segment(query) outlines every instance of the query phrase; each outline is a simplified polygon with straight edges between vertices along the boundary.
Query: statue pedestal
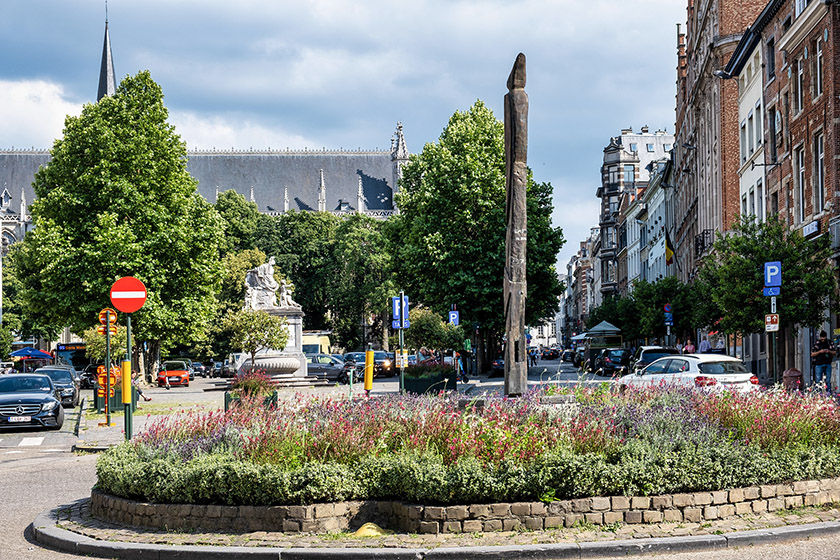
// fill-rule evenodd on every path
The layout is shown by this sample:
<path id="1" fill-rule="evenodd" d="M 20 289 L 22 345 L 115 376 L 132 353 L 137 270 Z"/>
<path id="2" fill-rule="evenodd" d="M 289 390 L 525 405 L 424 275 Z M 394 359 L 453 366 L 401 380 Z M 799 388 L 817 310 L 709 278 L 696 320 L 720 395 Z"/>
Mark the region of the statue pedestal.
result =
<path id="1" fill-rule="evenodd" d="M 255 356 L 255 370 L 264 370 L 267 375 L 282 374 L 290 374 L 294 377 L 305 377 L 307 373 L 307 365 L 305 357 L 302 351 L 302 330 L 304 313 L 300 307 L 294 306 L 276 307 L 269 307 L 258 309 L 276 317 L 282 317 L 286 319 L 289 336 L 285 348 L 281 350 L 273 349 L 266 349 Z M 239 368 L 246 371 L 251 368 L 250 358 Z"/>

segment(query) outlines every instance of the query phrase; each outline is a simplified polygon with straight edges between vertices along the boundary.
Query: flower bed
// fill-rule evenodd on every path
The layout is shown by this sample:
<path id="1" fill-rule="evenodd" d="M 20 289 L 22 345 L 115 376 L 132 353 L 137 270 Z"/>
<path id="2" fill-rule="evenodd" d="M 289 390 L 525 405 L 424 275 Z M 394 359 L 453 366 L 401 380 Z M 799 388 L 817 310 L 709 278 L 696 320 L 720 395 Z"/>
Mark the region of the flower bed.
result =
<path id="1" fill-rule="evenodd" d="M 539 404 L 539 393 L 516 399 L 484 399 L 484 407 L 458 407 L 457 396 L 398 396 L 358 401 L 303 397 L 268 408 L 249 398 L 227 413 L 191 414 L 154 423 L 146 432 L 104 454 L 97 463 L 98 490 L 112 495 L 147 502 L 234 505 L 297 505 L 354 500 L 397 500 L 430 506 L 511 502 L 551 502 L 599 496 L 648 496 L 719 490 L 840 476 L 840 413 L 834 401 L 816 395 L 802 396 L 765 392 L 752 395 L 713 394 L 677 390 L 651 389 L 618 396 L 602 390 L 578 391 L 574 414 Z"/>

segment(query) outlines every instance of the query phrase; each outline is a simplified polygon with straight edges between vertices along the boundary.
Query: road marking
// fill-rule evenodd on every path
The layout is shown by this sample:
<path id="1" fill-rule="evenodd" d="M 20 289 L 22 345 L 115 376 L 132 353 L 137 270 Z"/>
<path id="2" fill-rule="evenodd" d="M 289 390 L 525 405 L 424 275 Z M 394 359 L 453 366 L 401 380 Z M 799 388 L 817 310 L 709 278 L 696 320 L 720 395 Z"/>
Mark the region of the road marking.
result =
<path id="1" fill-rule="evenodd" d="M 26 437 L 21 439 L 19 446 L 38 446 L 43 443 L 44 437 Z"/>
<path id="2" fill-rule="evenodd" d="M 15 450 L 16 451 L 9 451 L 5 453 L 7 454 L 20 454 L 24 453 L 23 451 L 19 451 Z"/>
<path id="3" fill-rule="evenodd" d="M 142 291 L 115 291 L 111 293 L 111 297 L 117 299 L 142 298 L 146 297 L 146 292 Z"/>

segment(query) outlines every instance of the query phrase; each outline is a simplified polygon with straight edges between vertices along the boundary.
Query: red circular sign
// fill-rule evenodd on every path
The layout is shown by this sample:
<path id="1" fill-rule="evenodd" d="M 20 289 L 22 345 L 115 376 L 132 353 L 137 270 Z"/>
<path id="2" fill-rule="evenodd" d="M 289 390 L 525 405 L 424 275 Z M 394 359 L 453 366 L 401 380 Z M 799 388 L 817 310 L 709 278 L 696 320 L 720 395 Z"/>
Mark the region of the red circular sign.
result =
<path id="1" fill-rule="evenodd" d="M 121 278 L 114 283 L 110 291 L 110 298 L 113 305 L 117 310 L 126 313 L 132 313 L 142 308 L 146 300 L 147 294 L 145 286 L 140 280 L 130 276 Z"/>

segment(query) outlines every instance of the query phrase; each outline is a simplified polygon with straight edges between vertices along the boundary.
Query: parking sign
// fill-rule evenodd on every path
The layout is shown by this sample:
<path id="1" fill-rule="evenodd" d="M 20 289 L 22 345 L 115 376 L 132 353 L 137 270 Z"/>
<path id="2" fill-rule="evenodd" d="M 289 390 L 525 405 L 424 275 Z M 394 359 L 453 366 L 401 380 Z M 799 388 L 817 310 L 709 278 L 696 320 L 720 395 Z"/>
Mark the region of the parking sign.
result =
<path id="1" fill-rule="evenodd" d="M 781 287 L 781 275 L 782 269 L 780 261 L 773 261 L 771 262 L 765 262 L 764 267 L 764 287 Z"/>

